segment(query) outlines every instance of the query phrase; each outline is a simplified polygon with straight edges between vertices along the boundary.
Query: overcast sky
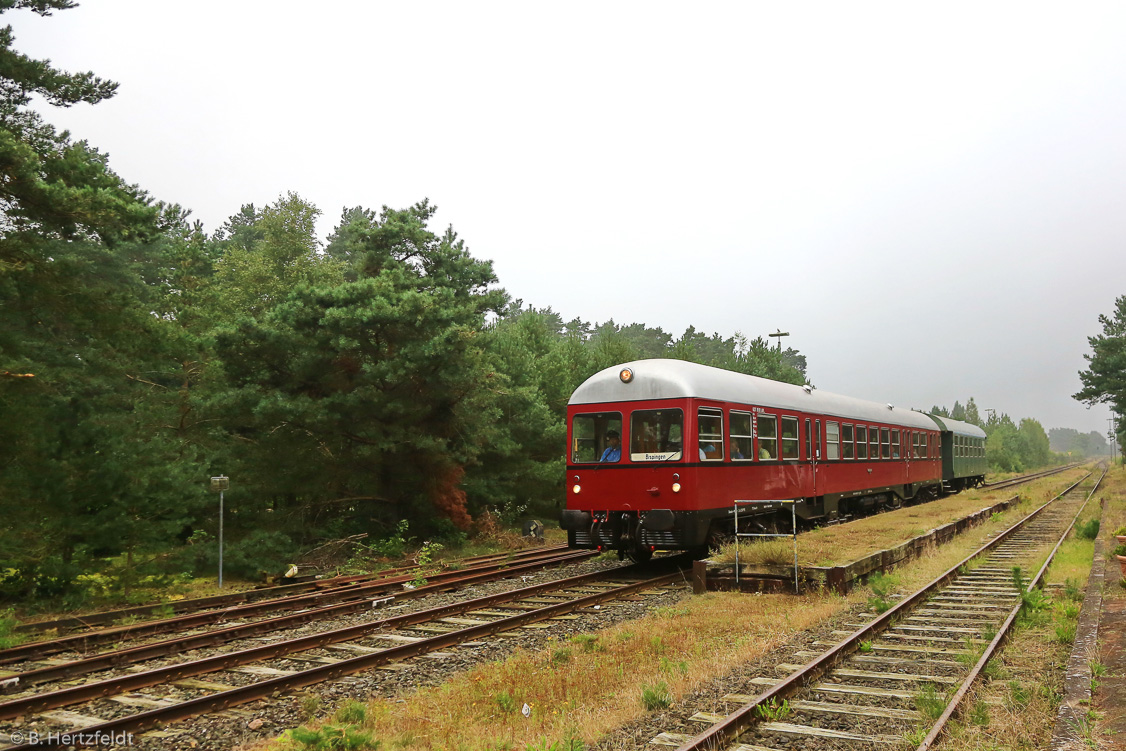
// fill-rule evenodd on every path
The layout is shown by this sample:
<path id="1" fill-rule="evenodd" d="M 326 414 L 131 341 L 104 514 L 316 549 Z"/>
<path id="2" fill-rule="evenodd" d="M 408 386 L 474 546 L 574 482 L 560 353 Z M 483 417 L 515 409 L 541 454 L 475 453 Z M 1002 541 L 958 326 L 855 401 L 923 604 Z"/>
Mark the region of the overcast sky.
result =
<path id="1" fill-rule="evenodd" d="M 1072 401 L 1098 319 L 1126 289 L 1126 5 L 1119 3 L 680 3 L 292 2 L 280 0 L 86 0 L 46 19 L 23 11 L 4 14 L 17 35 L 16 48 L 72 71 L 91 70 L 121 83 L 115 99 L 46 113 L 47 119 L 109 153 L 111 167 L 161 200 L 183 204 L 212 232 L 245 202 L 262 206 L 293 190 L 322 209 L 321 235 L 329 234 L 345 206 L 404 207 L 428 196 L 439 208 L 439 227 L 452 224 L 476 256 L 492 260 L 503 287 L 526 302 L 590 321 L 645 322 L 679 336 L 689 324 L 709 333 L 764 335 L 780 328 L 808 359 L 810 379 L 822 390 L 920 408 L 962 400 L 1057 427 L 1106 432 L 1109 410 Z"/>

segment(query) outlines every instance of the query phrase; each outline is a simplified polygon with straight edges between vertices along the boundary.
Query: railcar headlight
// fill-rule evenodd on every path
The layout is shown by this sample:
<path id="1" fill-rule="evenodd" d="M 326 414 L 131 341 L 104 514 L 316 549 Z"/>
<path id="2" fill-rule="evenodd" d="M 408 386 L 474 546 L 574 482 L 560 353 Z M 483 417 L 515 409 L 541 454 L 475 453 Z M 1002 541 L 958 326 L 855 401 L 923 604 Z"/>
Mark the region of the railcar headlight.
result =
<path id="1" fill-rule="evenodd" d="M 579 494 L 581 490 L 581 486 L 577 484 L 574 484 L 572 488 L 572 492 L 575 494 Z"/>
<path id="2" fill-rule="evenodd" d="M 672 491 L 675 493 L 679 493 L 681 489 L 681 487 L 680 483 L 673 483 L 672 487 Z"/>

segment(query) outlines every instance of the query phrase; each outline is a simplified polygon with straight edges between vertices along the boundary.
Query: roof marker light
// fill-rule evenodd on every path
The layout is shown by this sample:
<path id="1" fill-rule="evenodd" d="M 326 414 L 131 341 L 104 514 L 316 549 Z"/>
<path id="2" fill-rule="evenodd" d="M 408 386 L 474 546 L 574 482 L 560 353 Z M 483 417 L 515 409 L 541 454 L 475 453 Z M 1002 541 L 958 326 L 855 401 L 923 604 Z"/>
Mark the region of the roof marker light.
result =
<path id="1" fill-rule="evenodd" d="M 634 374 L 631 368 L 624 368 L 620 371 L 619 376 L 620 380 L 624 383 L 629 383 L 633 380 Z"/>

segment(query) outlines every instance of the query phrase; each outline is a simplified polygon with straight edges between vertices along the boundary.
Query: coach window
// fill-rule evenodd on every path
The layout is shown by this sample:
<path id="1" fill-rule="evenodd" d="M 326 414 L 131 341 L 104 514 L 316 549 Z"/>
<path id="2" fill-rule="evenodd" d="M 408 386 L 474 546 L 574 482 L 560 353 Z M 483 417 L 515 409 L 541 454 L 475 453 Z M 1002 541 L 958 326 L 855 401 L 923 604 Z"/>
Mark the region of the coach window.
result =
<path id="1" fill-rule="evenodd" d="M 752 425 L 750 413 L 731 410 L 730 415 L 730 429 L 731 435 L 730 458 L 734 461 L 748 461 L 752 459 Z"/>
<path id="2" fill-rule="evenodd" d="M 920 459 L 924 457 L 922 449 L 924 435 L 917 432 L 912 432 L 913 450 L 912 456 L 916 459 Z"/>
<path id="3" fill-rule="evenodd" d="M 843 459 L 849 460 L 854 458 L 854 440 L 853 425 L 849 424 L 841 424 L 841 453 Z"/>
<path id="4" fill-rule="evenodd" d="M 756 423 L 758 438 L 758 459 L 763 460 L 774 460 L 778 458 L 778 445 L 777 422 L 775 415 L 759 414 Z"/>
<path id="5" fill-rule="evenodd" d="M 874 460 L 879 458 L 879 428 L 876 426 L 869 426 L 869 433 L 870 447 L 869 458 Z"/>
<path id="6" fill-rule="evenodd" d="M 799 442 L 798 419 L 794 417 L 784 417 L 781 418 L 782 440 L 782 458 L 788 460 L 797 460 L 799 457 Z"/>
<path id="7" fill-rule="evenodd" d="M 615 462 L 620 460 L 621 447 L 622 415 L 616 412 L 610 413 L 592 413 L 575 415 L 572 425 L 572 463 L 595 463 L 603 460 Z M 612 448 L 610 438 L 618 437 L 617 452 L 606 453 Z"/>
<path id="8" fill-rule="evenodd" d="M 811 451 L 811 422 L 809 418 L 805 418 L 805 452 L 807 461 L 813 458 Z"/>
<path id="9" fill-rule="evenodd" d="M 900 450 L 900 431 L 894 428 L 891 433 L 892 459 L 898 459 L 901 457 Z"/>
<path id="10" fill-rule="evenodd" d="M 856 442 L 857 458 L 862 460 L 868 458 L 868 438 L 867 427 L 859 424 L 856 428 Z"/>
<path id="11" fill-rule="evenodd" d="M 890 428 L 880 428 L 881 446 L 881 457 L 884 459 L 889 459 L 891 455 L 890 450 Z"/>
<path id="12" fill-rule="evenodd" d="M 662 410 L 638 410 L 631 413 L 630 432 L 630 461 L 677 461 L 682 459 L 683 439 L 683 412 L 679 409 L 664 409 Z"/>
<path id="13" fill-rule="evenodd" d="M 722 410 L 711 408 L 700 408 L 698 412 L 698 435 L 699 457 L 700 461 L 720 461 L 724 458 L 722 419 Z"/>
<path id="14" fill-rule="evenodd" d="M 840 458 L 839 447 L 839 425 L 835 422 L 826 422 L 826 456 L 827 460 L 836 460 Z"/>

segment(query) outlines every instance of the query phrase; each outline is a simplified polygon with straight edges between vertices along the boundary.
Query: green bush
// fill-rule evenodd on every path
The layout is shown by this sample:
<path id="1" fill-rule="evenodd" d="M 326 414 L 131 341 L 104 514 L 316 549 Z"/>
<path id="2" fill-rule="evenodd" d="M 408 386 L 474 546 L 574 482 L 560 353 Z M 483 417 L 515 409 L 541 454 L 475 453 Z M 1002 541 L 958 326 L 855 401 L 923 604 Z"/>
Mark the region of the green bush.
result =
<path id="1" fill-rule="evenodd" d="M 1093 540 L 1097 538 L 1099 533 L 1100 523 L 1100 519 L 1092 519 L 1087 522 L 1078 525 L 1076 529 L 1076 536 L 1081 539 L 1089 540 Z"/>
<path id="2" fill-rule="evenodd" d="M 283 533 L 255 530 L 242 539 L 232 543 L 227 541 L 224 548 L 224 575 L 252 579 L 282 573 L 298 552 L 290 537 Z M 203 575 L 214 575 L 218 567 L 218 544 L 213 542 L 203 545 L 193 546 L 196 573 Z"/>

